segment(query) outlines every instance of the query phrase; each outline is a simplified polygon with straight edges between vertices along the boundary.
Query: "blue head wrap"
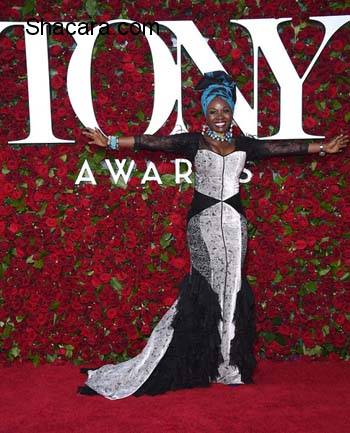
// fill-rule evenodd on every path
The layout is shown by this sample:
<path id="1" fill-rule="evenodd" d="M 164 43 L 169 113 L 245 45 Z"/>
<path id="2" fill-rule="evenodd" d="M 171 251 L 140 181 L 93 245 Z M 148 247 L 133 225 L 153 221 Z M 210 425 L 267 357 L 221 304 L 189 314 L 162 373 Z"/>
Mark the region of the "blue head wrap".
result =
<path id="1" fill-rule="evenodd" d="M 202 108 L 205 115 L 206 115 L 208 106 L 213 99 L 217 97 L 220 97 L 225 100 L 230 107 L 233 112 L 236 100 L 236 84 L 231 78 L 228 74 L 223 71 L 213 71 L 204 74 L 204 76 L 201 80 L 196 87 L 197 90 L 204 90 L 201 99 Z"/>

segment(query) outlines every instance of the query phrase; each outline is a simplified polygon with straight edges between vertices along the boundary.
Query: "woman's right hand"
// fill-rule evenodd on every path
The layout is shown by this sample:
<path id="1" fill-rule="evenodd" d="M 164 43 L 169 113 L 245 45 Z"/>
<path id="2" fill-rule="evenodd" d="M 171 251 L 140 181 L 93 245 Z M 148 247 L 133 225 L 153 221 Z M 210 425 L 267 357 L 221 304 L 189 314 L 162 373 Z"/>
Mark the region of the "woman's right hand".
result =
<path id="1" fill-rule="evenodd" d="M 82 132 L 83 134 L 87 136 L 92 140 L 87 143 L 91 144 L 95 144 L 101 147 L 107 147 L 108 139 L 109 138 L 105 135 L 97 128 L 91 129 L 93 128 L 86 128 L 86 130 Z"/>

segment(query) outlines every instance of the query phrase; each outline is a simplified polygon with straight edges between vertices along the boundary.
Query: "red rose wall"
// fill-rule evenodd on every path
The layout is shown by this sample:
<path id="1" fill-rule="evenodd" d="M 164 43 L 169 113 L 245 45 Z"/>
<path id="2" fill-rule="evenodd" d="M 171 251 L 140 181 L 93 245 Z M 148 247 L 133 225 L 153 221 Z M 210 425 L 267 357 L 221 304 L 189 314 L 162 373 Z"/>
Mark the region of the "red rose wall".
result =
<path id="1" fill-rule="evenodd" d="M 189 256 L 186 244 L 185 221 L 194 188 L 189 184 L 175 185 L 172 160 L 176 156 L 159 152 L 113 152 L 89 144 L 68 100 L 66 88 L 66 68 L 75 45 L 71 36 L 49 36 L 53 128 L 56 136 L 76 140 L 75 145 L 8 145 L 8 141 L 25 138 L 29 132 L 24 34 L 20 27 L 13 27 L 0 34 L 0 152 L 1 158 L 0 241 L 0 358 L 3 363 L 30 360 L 35 363 L 69 360 L 77 364 L 84 362 L 119 362 L 141 352 L 153 327 L 178 295 L 177 285 L 189 269 Z M 295 357 L 349 359 L 350 303 L 350 149 L 337 155 L 272 158 L 257 162 L 250 168 L 254 175 L 250 183 L 241 186 L 249 224 L 249 241 L 246 268 L 256 299 L 258 339 L 255 350 L 259 358 L 288 359 Z M 293 21 L 279 25 L 279 34 L 300 76 L 306 70 L 322 39 L 323 27 L 307 18 L 311 16 L 350 14 L 345 2 L 240 0 L 236 2 L 167 0 L 155 6 L 149 0 L 130 2 L 64 0 L 55 2 L 29 0 L 9 2 L 1 0 L 0 20 L 24 21 L 36 16 L 51 21 L 104 21 L 120 17 L 143 21 L 179 19 L 193 20 L 226 69 L 237 82 L 240 90 L 250 104 L 253 100 L 253 63 L 251 40 L 243 27 L 230 24 L 230 19 L 269 17 L 293 17 Z M 142 36 L 122 36 L 111 30 L 110 35 L 100 36 L 94 50 L 92 80 L 96 118 L 106 134 L 140 135 L 146 130 L 152 111 L 153 72 L 148 44 Z M 350 118 L 349 87 L 349 22 L 333 35 L 302 88 L 305 132 L 330 138 L 347 131 Z M 279 88 L 264 58 L 259 54 L 259 136 L 274 135 L 279 127 Z M 190 131 L 200 131 L 203 121 L 199 99 L 192 86 L 201 77 L 198 70 L 184 51 L 182 61 L 184 119 Z M 135 159 L 137 169 L 126 187 L 112 185 L 107 169 L 101 166 L 102 159 L 125 158 Z M 162 177 L 163 186 L 153 181 L 141 186 L 140 179 L 146 168 L 147 159 L 154 161 Z M 74 183 L 85 158 L 89 163 L 97 181 L 97 186 Z M 175 112 L 158 134 L 169 134 L 173 127 L 176 117 Z M 171 34 L 164 30 L 161 35 L 171 48 Z"/>

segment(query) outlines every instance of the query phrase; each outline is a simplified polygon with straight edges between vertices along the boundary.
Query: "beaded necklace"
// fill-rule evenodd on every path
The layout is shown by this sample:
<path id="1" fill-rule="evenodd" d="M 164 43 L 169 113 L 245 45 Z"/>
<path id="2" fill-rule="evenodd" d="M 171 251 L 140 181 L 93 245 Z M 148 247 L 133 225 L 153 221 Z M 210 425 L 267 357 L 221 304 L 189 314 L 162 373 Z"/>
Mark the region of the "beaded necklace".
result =
<path id="1" fill-rule="evenodd" d="M 224 136 L 222 136 L 213 131 L 209 128 L 204 132 L 209 136 L 209 137 L 215 140 L 223 142 L 226 141 L 230 143 L 232 142 L 232 138 L 233 136 L 232 132 L 229 131 L 225 132 Z"/>

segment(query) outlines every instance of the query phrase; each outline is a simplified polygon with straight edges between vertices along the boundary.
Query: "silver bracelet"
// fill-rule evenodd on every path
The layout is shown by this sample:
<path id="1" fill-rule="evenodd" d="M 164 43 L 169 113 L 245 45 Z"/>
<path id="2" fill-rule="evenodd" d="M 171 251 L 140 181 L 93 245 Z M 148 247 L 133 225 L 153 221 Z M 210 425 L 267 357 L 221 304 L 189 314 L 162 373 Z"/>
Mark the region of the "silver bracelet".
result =
<path id="1" fill-rule="evenodd" d="M 319 155 L 321 156 L 325 156 L 326 154 L 326 152 L 324 150 L 324 145 L 322 144 L 320 144 L 320 150 Z"/>

